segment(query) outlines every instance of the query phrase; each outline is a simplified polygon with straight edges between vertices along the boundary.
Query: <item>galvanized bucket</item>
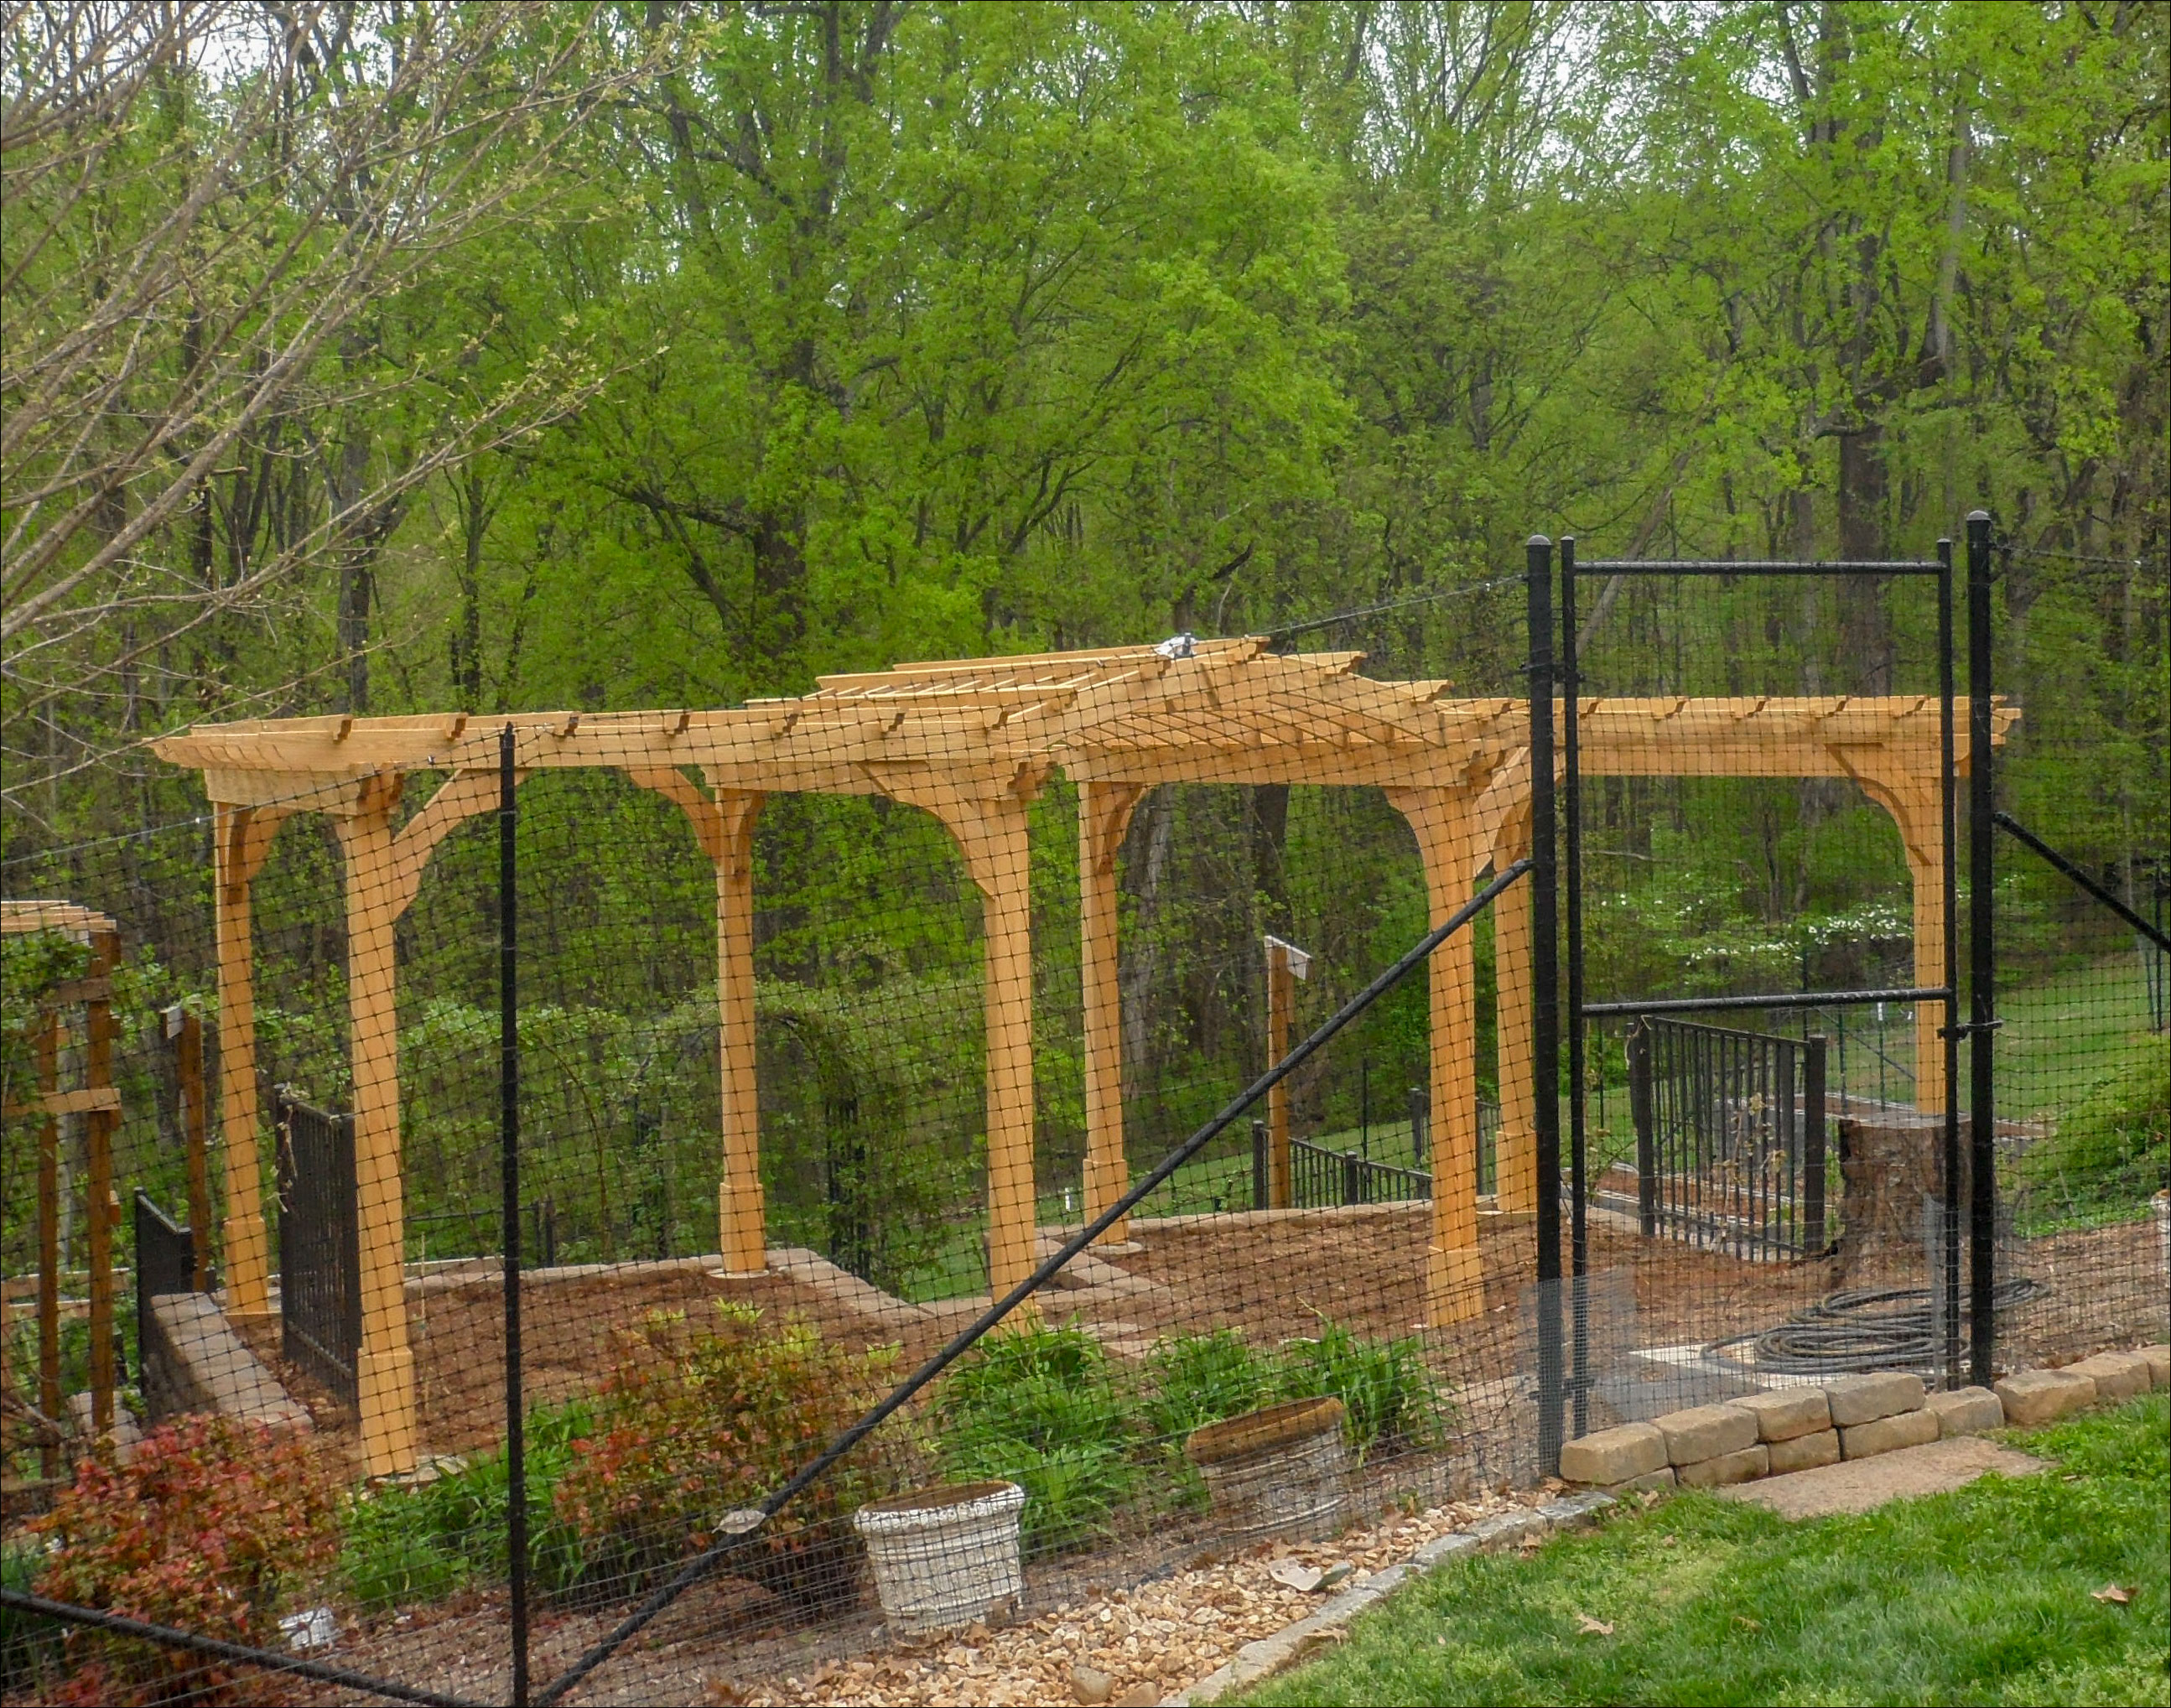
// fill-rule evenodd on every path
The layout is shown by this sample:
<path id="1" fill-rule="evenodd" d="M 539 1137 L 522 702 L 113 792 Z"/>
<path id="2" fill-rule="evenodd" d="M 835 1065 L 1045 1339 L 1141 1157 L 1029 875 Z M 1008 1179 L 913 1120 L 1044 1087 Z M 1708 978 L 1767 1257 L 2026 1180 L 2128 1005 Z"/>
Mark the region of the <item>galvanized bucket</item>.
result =
<path id="1" fill-rule="evenodd" d="M 1187 1440 L 1185 1451 L 1206 1480 L 1214 1510 L 1233 1537 L 1243 1539 L 1276 1536 L 1323 1540 L 1338 1533 L 1347 1521 L 1351 1466 L 1343 1436 L 1344 1405 L 1332 1397 L 1289 1401 L 1197 1430 Z"/>

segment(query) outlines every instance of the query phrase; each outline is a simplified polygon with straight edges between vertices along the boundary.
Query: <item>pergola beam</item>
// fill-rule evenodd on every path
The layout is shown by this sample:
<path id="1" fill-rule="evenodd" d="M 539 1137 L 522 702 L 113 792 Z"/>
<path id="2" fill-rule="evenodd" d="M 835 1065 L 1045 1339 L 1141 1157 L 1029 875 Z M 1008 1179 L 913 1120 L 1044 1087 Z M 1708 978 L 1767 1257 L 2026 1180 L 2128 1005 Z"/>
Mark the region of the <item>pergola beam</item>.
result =
<path id="1" fill-rule="evenodd" d="M 732 709 L 253 720 L 206 726 L 153 744 L 168 762 L 201 771 L 215 807 L 229 1306 L 244 1313 L 266 1308 L 266 1258 L 259 1192 L 249 894 L 279 822 L 300 811 L 338 820 L 348 859 L 350 983 L 365 1273 L 364 1438 L 372 1471 L 411 1470 L 417 1448 L 405 1318 L 392 929 L 446 833 L 496 804 L 498 736 L 513 725 L 517 772 L 614 767 L 680 806 L 716 871 L 722 1082 L 718 1227 L 726 1268 L 758 1271 L 765 1261 L 754 1065 L 752 827 L 764 797 L 786 792 L 887 796 L 934 813 L 955 838 L 984 901 L 990 1279 L 999 1293 L 1030 1272 L 1035 1256 L 1029 800 L 1058 767 L 1079 786 L 1090 1212 L 1113 1202 L 1125 1187 L 1115 858 L 1134 806 L 1160 783 L 1370 784 L 1386 789 L 1417 833 L 1436 921 L 1467 900 L 1484 866 L 1512 859 L 1528 837 L 1527 709 L 1509 697 L 1455 697 L 1447 681 L 1381 682 L 1355 675 L 1362 653 L 1273 655 L 1262 636 L 925 663 L 821 678 L 815 693 Z M 1916 886 L 1918 983 L 1942 983 L 1942 923 L 1923 882 L 1938 868 L 1938 707 L 1927 696 L 1691 699 L 1671 695 L 1588 699 L 1578 706 L 1586 775 L 1848 776 L 1899 822 Z M 1475 1049 L 1467 934 L 1445 945 L 1430 967 L 1435 1199 L 1427 1288 L 1432 1320 L 1458 1321 L 1482 1304 L 1475 1244 Z M 1498 935 L 1503 1063 L 1526 1056 L 1530 959 L 1523 886 L 1504 897 Z M 1530 1095 L 1512 1095 L 1504 1072 L 1499 1192 L 1507 1208 L 1535 1206 Z M 394 829 L 401 779 L 417 772 L 449 774 L 427 802 Z M 1965 766 L 1968 719 L 1961 704 L 1955 746 Z M 1993 725 L 2000 741 L 2018 712 L 2000 705 Z"/>

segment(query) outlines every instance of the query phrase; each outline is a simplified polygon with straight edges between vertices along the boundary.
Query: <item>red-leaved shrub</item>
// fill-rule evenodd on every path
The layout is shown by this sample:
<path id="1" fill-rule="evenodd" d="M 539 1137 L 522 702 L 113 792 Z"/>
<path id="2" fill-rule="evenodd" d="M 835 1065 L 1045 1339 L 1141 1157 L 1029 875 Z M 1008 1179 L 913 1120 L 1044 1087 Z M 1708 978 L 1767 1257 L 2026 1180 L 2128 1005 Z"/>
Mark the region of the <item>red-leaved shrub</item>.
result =
<path id="1" fill-rule="evenodd" d="M 753 1506 L 809 1460 L 891 1384 L 895 1349 L 852 1353 L 797 1320 L 766 1331 L 752 1308 L 721 1304 L 712 1331 L 693 1331 L 678 1315 L 657 1313 L 623 1343 L 621 1355 L 597 1399 L 595 1432 L 573 1443 L 574 1459 L 555 1493 L 556 1510 L 587 1544 L 592 1580 L 612 1579 L 627 1591 L 667 1573 L 711 1541 L 717 1520 L 730 1510 Z M 855 1455 L 801 1496 L 742 1569 L 778 1593 L 812 1605 L 833 1605 L 856 1593 L 860 1550 L 846 1518 L 862 1501 L 903 1486 L 894 1446 Z"/>
<path id="2" fill-rule="evenodd" d="M 329 1566 L 336 1551 L 337 1486 L 307 1438 L 216 1416 L 189 1416 L 153 1429 L 126 1465 L 102 1458 L 82 1461 L 74 1483 L 30 1529 L 55 1547 L 35 1586 L 40 1595 L 240 1644 L 283 1651 L 279 1618 Z M 68 1678 L 51 1700 L 61 1703 L 156 1704 L 184 1695 L 198 1703 L 276 1700 L 280 1681 L 259 1671 L 82 1627 L 67 1636 Z"/>

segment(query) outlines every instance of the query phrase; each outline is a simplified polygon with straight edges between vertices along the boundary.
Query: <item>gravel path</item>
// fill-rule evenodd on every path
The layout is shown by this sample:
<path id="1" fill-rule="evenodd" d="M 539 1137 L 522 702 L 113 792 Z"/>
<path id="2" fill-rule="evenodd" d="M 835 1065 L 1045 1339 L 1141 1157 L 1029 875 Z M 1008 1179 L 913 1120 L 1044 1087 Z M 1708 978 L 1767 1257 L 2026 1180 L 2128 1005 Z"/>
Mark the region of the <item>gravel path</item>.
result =
<path id="1" fill-rule="evenodd" d="M 808 1675 L 742 1693 L 727 1685 L 715 1691 L 718 1702 L 904 1708 L 904 1705 L 1016 1705 L 1024 1708 L 1086 1701 L 1158 1702 L 1214 1672 L 1244 1644 L 1273 1633 L 1318 1609 L 1330 1594 L 1351 1587 L 1439 1536 L 1514 1507 L 1539 1504 L 1552 1496 L 1530 1492 L 1443 1505 L 1414 1516 L 1396 1516 L 1327 1543 L 1264 1544 L 1232 1558 L 1201 1561 L 1192 1568 L 991 1631 L 979 1625 L 918 1647 L 894 1647 L 882 1655 L 826 1663 Z M 1313 1591 L 1299 1590 L 1273 1575 L 1298 1566 L 1349 1571 Z M 1073 1669 L 1083 1666 L 1108 1680 L 1108 1695 L 1080 1692 Z"/>

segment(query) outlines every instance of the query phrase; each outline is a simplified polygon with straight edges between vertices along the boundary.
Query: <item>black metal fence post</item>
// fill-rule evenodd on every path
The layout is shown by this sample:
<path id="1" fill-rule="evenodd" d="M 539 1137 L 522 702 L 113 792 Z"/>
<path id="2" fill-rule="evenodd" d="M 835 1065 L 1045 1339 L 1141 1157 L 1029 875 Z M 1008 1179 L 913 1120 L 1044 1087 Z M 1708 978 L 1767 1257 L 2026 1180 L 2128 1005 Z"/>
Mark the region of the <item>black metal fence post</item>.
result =
<path id="1" fill-rule="evenodd" d="M 1632 1122 L 1636 1138 L 1639 1233 L 1645 1238 L 1656 1236 L 1659 1188 L 1653 1100 L 1652 1034 L 1648 1026 L 1639 1021 L 1631 1026 L 1627 1035 L 1627 1059 Z"/>
<path id="2" fill-rule="evenodd" d="M 1993 814 L 1995 806 L 1992 687 L 1990 517 L 1978 509 L 1967 517 L 1970 715 L 1970 1347 L 1973 1383 L 1987 1388 L 1995 1375 L 1995 1252 L 1997 1202 L 1993 1069 L 1996 1023 Z"/>
<path id="3" fill-rule="evenodd" d="M 1270 1203 L 1270 1167 L 1268 1125 L 1263 1120 L 1254 1119 L 1252 1122 L 1253 1208 L 1259 1209 L 1268 1207 Z"/>
<path id="4" fill-rule="evenodd" d="M 1536 1231 L 1537 1280 L 1536 1305 L 1539 1395 L 1538 1461 L 1541 1475 L 1557 1475 L 1563 1438 L 1563 1363 L 1560 1313 L 1559 956 L 1553 747 L 1553 629 L 1552 543 L 1545 536 L 1533 535 L 1526 544 L 1526 590 L 1531 790 L 1530 920 L 1533 1004 L 1533 1063 L 1536 1164 Z"/>
<path id="5" fill-rule="evenodd" d="M 1826 1098 L 1827 1041 L 1824 1035 L 1812 1034 L 1805 1041 L 1803 1077 L 1802 1218 L 1800 1247 L 1804 1256 L 1814 1257 L 1825 1250 Z"/>
<path id="6" fill-rule="evenodd" d="M 1588 1137 L 1585 1106 L 1586 1043 L 1579 756 L 1579 677 L 1575 539 L 1565 536 L 1560 542 L 1560 609 L 1559 677 L 1563 709 L 1563 841 L 1565 890 L 1567 1038 L 1569 1103 L 1571 1354 L 1569 1382 L 1573 1434 L 1581 1437 L 1589 1428 Z"/>
<path id="7" fill-rule="evenodd" d="M 1944 1022 L 1941 1028 L 1943 1082 L 1942 1205 L 1942 1274 L 1929 1278 L 1931 1287 L 1942 1289 L 1944 1331 L 1940 1373 L 1946 1386 L 1954 1385 L 1959 1376 L 1960 1323 L 1960 1151 L 1958 1087 L 1958 1054 L 1960 1030 L 1956 996 L 1959 986 L 1954 563 L 1953 542 L 1949 538 L 1938 541 L 1937 615 L 1940 697 L 1942 872 L 1943 902 Z"/>
<path id="8" fill-rule="evenodd" d="M 528 1605 L 528 1552 L 521 1331 L 520 1266 L 519 1087 L 517 928 L 517 784 L 515 727 L 508 722 L 500 738 L 499 870 L 498 913 L 501 943 L 501 1099 L 502 1196 L 501 1223 L 506 1360 L 504 1373 L 507 1434 L 508 1577 L 512 1684 L 511 1699 L 515 1708 L 526 1708 L 529 1700 Z"/>

